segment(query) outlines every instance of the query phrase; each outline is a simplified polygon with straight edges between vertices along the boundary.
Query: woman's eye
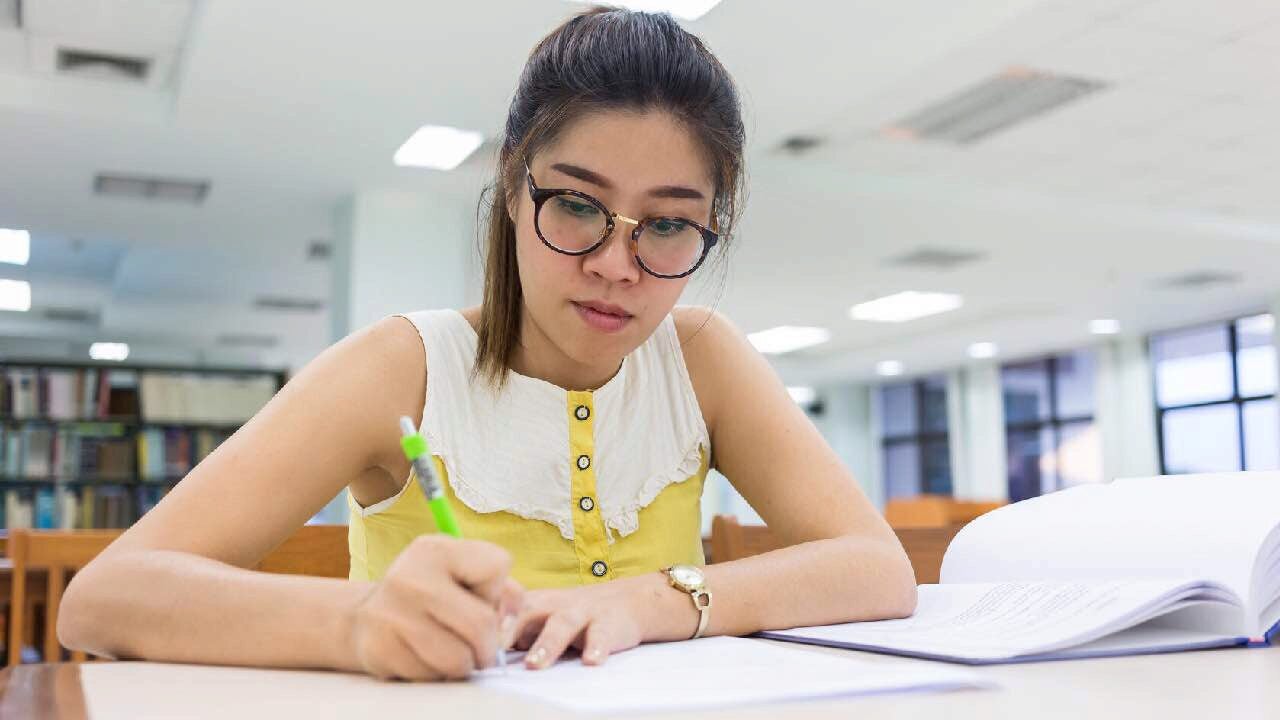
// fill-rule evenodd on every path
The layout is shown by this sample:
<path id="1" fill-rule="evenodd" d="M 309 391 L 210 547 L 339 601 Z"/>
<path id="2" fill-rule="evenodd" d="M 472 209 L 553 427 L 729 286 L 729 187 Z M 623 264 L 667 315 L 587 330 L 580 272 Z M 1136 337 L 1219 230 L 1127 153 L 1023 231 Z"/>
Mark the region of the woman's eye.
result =
<path id="1" fill-rule="evenodd" d="M 668 219 L 663 219 L 653 222 L 650 227 L 656 232 L 662 235 L 668 235 L 680 233 L 687 227 L 686 223 L 681 221 Z"/>
<path id="2" fill-rule="evenodd" d="M 588 217 L 598 213 L 598 209 L 589 203 L 581 202 L 565 198 L 558 198 L 557 202 L 560 207 L 571 214 L 583 217 Z"/>

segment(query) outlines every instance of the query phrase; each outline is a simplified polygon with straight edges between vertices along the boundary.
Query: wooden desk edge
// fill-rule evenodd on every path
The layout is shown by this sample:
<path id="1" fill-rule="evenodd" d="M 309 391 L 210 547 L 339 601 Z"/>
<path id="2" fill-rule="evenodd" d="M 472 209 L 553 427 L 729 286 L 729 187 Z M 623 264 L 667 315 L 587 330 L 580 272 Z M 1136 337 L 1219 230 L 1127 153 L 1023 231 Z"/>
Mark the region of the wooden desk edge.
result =
<path id="1" fill-rule="evenodd" d="M 24 718 L 32 720 L 87 720 L 87 710 L 80 675 L 80 663 L 42 664 L 7 667 L 0 671 L 0 718 Z"/>

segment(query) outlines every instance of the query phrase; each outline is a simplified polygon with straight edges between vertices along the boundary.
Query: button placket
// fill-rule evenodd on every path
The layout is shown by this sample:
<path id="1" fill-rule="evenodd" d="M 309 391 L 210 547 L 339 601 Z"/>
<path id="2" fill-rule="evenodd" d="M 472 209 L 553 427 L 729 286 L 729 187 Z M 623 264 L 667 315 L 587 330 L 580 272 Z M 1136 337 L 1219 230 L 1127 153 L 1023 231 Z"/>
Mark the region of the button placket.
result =
<path id="1" fill-rule="evenodd" d="M 601 514 L 593 511 L 597 508 L 597 490 L 593 458 L 594 450 L 592 392 L 572 392 L 568 394 L 567 408 L 569 437 L 569 454 L 572 502 L 576 502 L 579 512 L 573 512 L 574 537 L 573 544 L 579 563 L 580 576 L 585 583 L 601 582 L 612 578 L 607 533 Z"/>

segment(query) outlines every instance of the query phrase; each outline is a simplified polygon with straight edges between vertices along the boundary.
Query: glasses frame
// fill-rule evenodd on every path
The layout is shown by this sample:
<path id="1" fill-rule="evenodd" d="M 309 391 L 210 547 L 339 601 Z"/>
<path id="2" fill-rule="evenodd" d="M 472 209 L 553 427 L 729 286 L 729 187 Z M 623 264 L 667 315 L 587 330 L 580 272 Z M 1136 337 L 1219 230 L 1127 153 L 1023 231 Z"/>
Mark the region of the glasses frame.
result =
<path id="1" fill-rule="evenodd" d="M 677 279 L 689 276 L 701 266 L 720 239 L 719 234 L 696 222 L 677 216 L 653 216 L 638 220 L 611 211 L 598 199 L 584 192 L 566 188 L 539 188 L 533 179 L 531 169 L 525 163 L 526 177 L 531 199 L 534 205 L 534 225 L 535 231 L 542 243 L 555 252 L 572 256 L 587 255 L 602 246 L 613 233 L 617 220 L 634 225 L 630 238 L 630 249 L 639 266 L 649 275 L 662 279 Z M 598 240 L 587 248 L 577 251 L 566 250 L 553 244 L 543 234 L 537 219 L 546 200 L 558 195 L 570 195 L 590 203 L 605 215 L 606 227 Z M 702 239 L 702 251 L 696 262 L 687 270 L 679 274 L 662 274 L 648 267 L 638 253 L 638 239 L 648 225 L 663 220 L 682 222 L 694 227 L 700 232 Z"/>

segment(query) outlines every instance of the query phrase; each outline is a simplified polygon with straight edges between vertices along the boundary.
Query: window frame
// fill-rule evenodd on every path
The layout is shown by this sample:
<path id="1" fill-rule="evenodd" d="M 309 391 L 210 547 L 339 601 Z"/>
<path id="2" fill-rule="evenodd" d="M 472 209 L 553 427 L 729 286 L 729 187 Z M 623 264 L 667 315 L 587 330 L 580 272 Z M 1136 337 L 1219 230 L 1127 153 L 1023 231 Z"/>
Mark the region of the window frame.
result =
<path id="1" fill-rule="evenodd" d="M 897 385 L 906 385 L 912 387 L 915 396 L 912 409 L 915 431 L 911 433 L 890 434 L 882 432 L 880 438 L 880 447 L 882 470 L 882 480 L 884 495 L 888 499 L 890 482 L 884 471 L 883 462 L 888 450 L 893 447 L 915 443 L 917 460 L 920 476 L 919 495 L 939 495 L 944 493 L 931 492 L 926 486 L 926 444 L 942 442 L 950 453 L 950 429 L 948 416 L 945 430 L 924 430 L 925 404 L 925 389 L 931 381 L 942 380 L 944 397 L 948 390 L 945 374 L 919 377 L 903 381 L 882 384 L 877 388 L 877 392 L 883 392 L 884 388 Z M 948 457 L 947 472 L 947 496 L 954 496 L 954 478 L 953 469 Z M 880 420 L 882 430 L 886 422 L 883 415 Z"/>
<path id="2" fill-rule="evenodd" d="M 1245 471 L 1248 462 L 1244 418 L 1245 405 L 1250 402 L 1274 399 L 1278 397 L 1278 392 L 1262 395 L 1241 396 L 1240 388 L 1238 322 L 1266 312 L 1245 315 L 1221 322 L 1205 323 L 1167 330 L 1166 333 L 1218 327 L 1225 322 L 1228 340 L 1227 350 L 1230 356 L 1231 378 L 1231 396 L 1224 399 L 1181 404 L 1162 407 L 1159 401 L 1159 360 L 1153 351 L 1154 342 L 1162 333 L 1153 333 L 1146 338 L 1151 370 L 1152 396 L 1154 400 L 1159 470 L 1161 475 L 1170 474 L 1166 462 L 1164 417 L 1167 412 L 1218 406 L 1234 405 L 1235 412 L 1237 448 L 1240 461 L 1238 471 Z"/>
<path id="3" fill-rule="evenodd" d="M 1047 373 L 1048 401 L 1048 417 L 1025 421 L 1009 422 L 1006 415 L 1004 426 L 1004 438 L 1007 447 L 1011 433 L 1028 432 L 1039 435 L 1047 428 L 1050 430 L 1053 446 L 1052 451 L 1056 454 L 1061 446 L 1063 427 L 1083 423 L 1096 423 L 1096 399 L 1097 367 L 1095 358 L 1093 383 L 1095 395 L 1094 413 L 1065 416 L 1059 414 L 1058 366 L 1062 357 L 1082 352 L 1097 352 L 1089 347 L 1030 360 L 1011 362 L 1001 366 L 1001 401 L 1003 407 L 1005 395 L 1003 372 L 1006 366 L 1043 364 Z M 1048 492 L 1055 492 L 1064 489 L 1060 468 L 1054 468 L 1055 487 Z M 1005 482 L 1007 487 L 1011 479 L 1007 468 Z M 1038 497 L 1046 494 L 1042 487 L 1040 492 L 1031 497 Z"/>

